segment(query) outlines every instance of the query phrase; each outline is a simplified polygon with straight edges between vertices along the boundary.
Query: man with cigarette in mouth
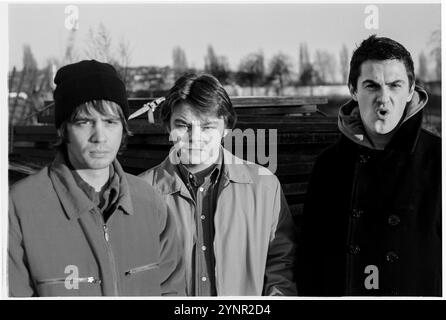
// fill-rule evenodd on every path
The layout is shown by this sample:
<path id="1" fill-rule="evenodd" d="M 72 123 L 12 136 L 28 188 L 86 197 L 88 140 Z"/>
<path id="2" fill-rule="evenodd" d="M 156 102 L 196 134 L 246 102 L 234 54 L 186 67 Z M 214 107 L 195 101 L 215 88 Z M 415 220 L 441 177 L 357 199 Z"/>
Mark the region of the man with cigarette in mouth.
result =
<path id="1" fill-rule="evenodd" d="M 54 80 L 57 86 L 54 92 L 55 112 L 55 124 L 59 137 L 58 152 L 53 162 L 39 172 L 15 184 L 10 191 L 9 212 L 8 275 L 10 296 L 18 297 L 43 296 L 121 296 L 184 295 L 184 271 L 177 241 L 174 221 L 168 213 L 163 199 L 140 178 L 124 173 L 115 156 L 129 133 L 127 122 L 128 105 L 125 87 L 112 65 L 91 60 L 67 65 L 58 70 Z"/>
<path id="2" fill-rule="evenodd" d="M 441 272 L 441 139 L 421 128 L 424 108 L 428 99 L 427 93 L 415 84 L 414 65 L 410 54 L 400 43 L 388 38 L 369 36 L 354 52 L 350 63 L 349 86 L 352 100 L 340 108 L 338 125 L 342 135 L 338 142 L 324 151 L 316 161 L 310 181 L 303 216 L 302 232 L 298 255 L 299 267 L 297 271 L 299 293 L 303 295 L 320 296 L 365 295 L 440 296 L 442 283 Z"/>

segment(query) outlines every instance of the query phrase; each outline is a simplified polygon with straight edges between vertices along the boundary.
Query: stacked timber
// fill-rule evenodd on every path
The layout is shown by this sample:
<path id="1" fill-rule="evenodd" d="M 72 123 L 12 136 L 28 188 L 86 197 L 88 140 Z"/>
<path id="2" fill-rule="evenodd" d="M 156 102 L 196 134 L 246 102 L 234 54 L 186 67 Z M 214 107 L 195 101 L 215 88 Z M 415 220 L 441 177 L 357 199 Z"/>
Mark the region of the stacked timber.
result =
<path id="1" fill-rule="evenodd" d="M 294 218 L 298 220 L 301 212 L 308 182 L 315 158 L 321 151 L 339 138 L 336 117 L 328 117 L 320 112 L 317 106 L 328 102 L 324 97 L 232 97 L 232 101 L 238 116 L 236 128 L 238 132 L 246 135 L 242 140 L 234 134 L 225 139 L 224 146 L 240 157 L 260 164 L 271 169 L 279 178 Z M 54 158 L 55 152 L 52 146 L 56 140 L 56 131 L 53 125 L 53 112 L 51 106 L 38 116 L 39 123 L 35 125 L 17 126 L 12 127 L 12 152 L 10 156 L 10 183 L 44 166 Z M 172 145 L 166 132 L 159 123 L 148 123 L 146 114 L 128 122 L 133 133 L 127 142 L 127 146 L 118 157 L 122 165 L 127 172 L 138 174 L 160 163 L 167 155 Z M 129 99 L 131 113 L 152 99 Z M 270 161 L 266 164 L 265 157 Z"/>

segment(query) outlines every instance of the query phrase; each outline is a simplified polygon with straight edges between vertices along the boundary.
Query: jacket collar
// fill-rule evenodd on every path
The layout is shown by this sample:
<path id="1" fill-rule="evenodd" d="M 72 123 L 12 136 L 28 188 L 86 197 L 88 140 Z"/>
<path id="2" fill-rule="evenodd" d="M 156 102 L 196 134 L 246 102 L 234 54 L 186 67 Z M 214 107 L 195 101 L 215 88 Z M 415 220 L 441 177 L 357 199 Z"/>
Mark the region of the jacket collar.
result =
<path id="1" fill-rule="evenodd" d="M 87 212 L 91 212 L 96 206 L 88 197 L 85 193 L 77 184 L 70 169 L 67 164 L 64 156 L 62 152 L 59 152 L 52 163 L 49 168 L 49 175 L 55 190 L 62 205 L 69 219 L 75 219 Z M 126 214 L 133 214 L 133 206 L 131 200 L 129 187 L 122 168 L 116 159 L 113 163 L 115 173 L 119 178 L 119 187 L 120 193 L 117 200 L 117 207 L 121 207 Z"/>
<path id="2" fill-rule="evenodd" d="M 423 109 L 429 99 L 426 91 L 422 88 L 416 85 L 414 94 L 411 101 L 407 103 L 404 117 L 391 140 L 387 145 L 384 150 L 398 150 L 413 153 L 415 149 L 419 134 L 421 129 Z M 359 113 L 359 108 L 356 101 L 350 100 L 339 109 L 338 126 L 343 135 L 356 144 L 371 149 L 375 149 L 372 143 L 367 136 Z"/>
<path id="3" fill-rule="evenodd" d="M 171 194 L 179 192 L 183 195 L 189 197 L 189 193 L 181 177 L 176 164 L 180 163 L 179 158 L 173 147 L 169 153 L 168 157 L 158 166 L 158 170 L 155 171 L 155 179 L 158 190 L 163 194 Z M 246 161 L 236 157 L 231 153 L 222 147 L 220 148 L 223 155 L 222 174 L 223 186 L 230 182 L 235 183 L 253 183 L 248 171 L 245 166 Z"/>

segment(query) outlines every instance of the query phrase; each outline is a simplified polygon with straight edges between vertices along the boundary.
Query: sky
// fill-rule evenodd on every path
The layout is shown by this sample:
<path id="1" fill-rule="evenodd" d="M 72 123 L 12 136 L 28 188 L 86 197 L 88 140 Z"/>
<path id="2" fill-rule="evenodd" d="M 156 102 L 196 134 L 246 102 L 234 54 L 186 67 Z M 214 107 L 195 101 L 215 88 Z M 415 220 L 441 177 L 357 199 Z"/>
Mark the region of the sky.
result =
<path id="1" fill-rule="evenodd" d="M 131 66 L 152 65 L 164 66 L 172 64 L 172 50 L 176 45 L 184 49 L 189 65 L 199 69 L 204 67 L 204 58 L 208 45 L 212 45 L 216 53 L 227 57 L 231 69 L 235 70 L 242 58 L 252 52 L 263 51 L 266 61 L 279 52 L 288 54 L 297 65 L 299 43 L 307 42 L 311 57 L 316 49 L 324 49 L 338 55 L 343 43 L 352 51 L 366 36 L 374 33 L 392 38 L 403 44 L 412 53 L 416 65 L 419 52 L 429 50 L 429 38 L 432 32 L 441 28 L 439 4 L 376 4 L 378 11 L 378 29 L 368 29 L 364 24 L 370 14 L 364 12 L 368 4 L 364 3 L 349 4 L 247 3 L 218 4 L 214 3 L 182 3 L 112 4 L 103 3 L 99 4 L 77 4 L 79 29 L 76 31 L 75 42 L 76 49 L 82 59 L 85 52 L 89 29 L 96 30 L 101 22 L 112 36 L 112 47 L 116 48 L 121 40 L 126 41 L 131 49 L 130 62 Z M 62 59 L 70 32 L 64 24 L 70 13 L 65 13 L 66 5 L 54 4 L 9 4 L 9 69 L 22 67 L 23 45 L 30 45 L 39 67 L 44 67 L 49 58 Z"/>

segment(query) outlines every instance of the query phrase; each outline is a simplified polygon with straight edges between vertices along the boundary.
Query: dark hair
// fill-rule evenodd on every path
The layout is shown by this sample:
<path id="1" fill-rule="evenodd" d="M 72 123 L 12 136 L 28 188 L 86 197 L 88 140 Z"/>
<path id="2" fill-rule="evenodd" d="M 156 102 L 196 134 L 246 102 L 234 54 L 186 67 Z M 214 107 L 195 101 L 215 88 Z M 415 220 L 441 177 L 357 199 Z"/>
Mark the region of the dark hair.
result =
<path id="1" fill-rule="evenodd" d="M 61 150 L 65 150 L 66 145 L 69 141 L 67 131 L 67 124 L 75 121 L 80 114 L 91 114 L 91 110 L 93 109 L 103 115 L 109 115 L 110 111 L 114 114 L 119 116 L 123 127 L 123 137 L 122 137 L 120 149 L 124 148 L 127 140 L 127 137 L 132 135 L 125 117 L 121 107 L 116 103 L 111 101 L 101 100 L 94 100 L 84 103 L 83 103 L 75 108 L 68 119 L 62 122 L 58 130 L 58 138 L 54 146 L 57 149 Z"/>
<path id="2" fill-rule="evenodd" d="M 414 66 L 412 58 L 409 52 L 399 43 L 389 38 L 383 37 L 377 37 L 376 35 L 372 35 L 361 43 L 361 44 L 353 53 L 350 63 L 350 69 L 348 83 L 356 91 L 357 87 L 357 83 L 361 70 L 361 65 L 368 60 L 380 60 L 378 61 L 393 59 L 402 61 L 404 63 L 409 81 L 409 88 L 411 87 L 415 80 Z"/>
<path id="3" fill-rule="evenodd" d="M 160 105 L 160 118 L 166 128 L 169 128 L 171 115 L 175 107 L 182 103 L 186 103 L 196 110 L 200 113 L 209 114 L 215 114 L 219 117 L 223 117 L 225 122 L 226 128 L 233 129 L 235 125 L 237 117 L 229 97 L 223 86 L 214 76 L 207 74 L 195 75 L 197 74 L 186 74 L 179 78 L 174 85 L 169 91 L 164 102 Z"/>

